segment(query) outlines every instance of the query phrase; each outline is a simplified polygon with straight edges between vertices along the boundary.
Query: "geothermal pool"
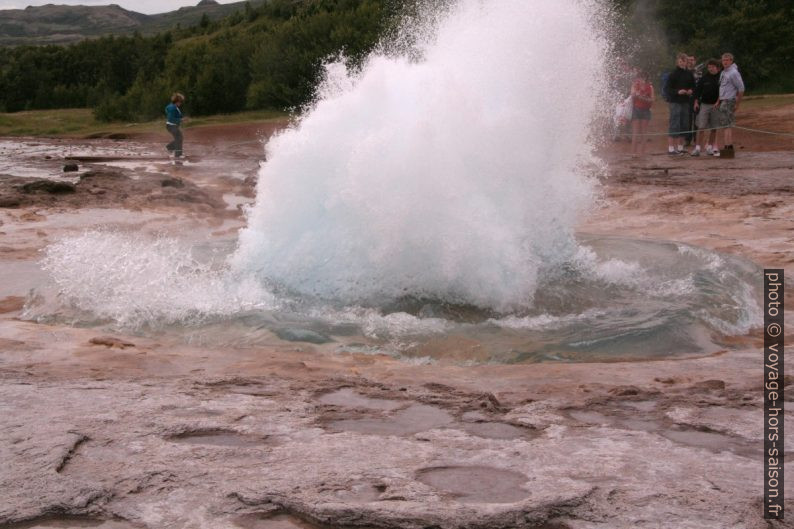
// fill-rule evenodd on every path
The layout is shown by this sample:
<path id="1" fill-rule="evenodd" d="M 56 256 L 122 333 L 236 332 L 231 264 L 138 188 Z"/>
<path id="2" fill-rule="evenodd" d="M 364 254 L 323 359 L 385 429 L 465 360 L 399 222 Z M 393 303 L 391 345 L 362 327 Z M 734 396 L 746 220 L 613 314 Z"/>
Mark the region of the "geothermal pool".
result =
<path id="1" fill-rule="evenodd" d="M 586 235 L 577 236 L 578 253 L 572 261 L 538 274 L 539 285 L 524 307 L 506 312 L 437 298 L 406 295 L 365 304 L 314 298 L 284 289 L 263 286 L 254 275 L 243 277 L 229 265 L 237 241 L 221 240 L 186 247 L 183 241 L 162 238 L 153 240 L 114 233 L 91 232 L 49 247 L 44 263 L 55 284 L 40 289 L 27 308 L 25 317 L 43 321 L 115 329 L 147 335 L 178 334 L 191 343 L 215 347 L 253 347 L 271 344 L 275 339 L 324 345 L 330 351 L 386 354 L 414 362 L 449 362 L 460 364 L 531 362 L 637 360 L 711 353 L 729 346 L 731 336 L 745 334 L 760 321 L 758 267 L 749 261 L 683 244 Z"/>

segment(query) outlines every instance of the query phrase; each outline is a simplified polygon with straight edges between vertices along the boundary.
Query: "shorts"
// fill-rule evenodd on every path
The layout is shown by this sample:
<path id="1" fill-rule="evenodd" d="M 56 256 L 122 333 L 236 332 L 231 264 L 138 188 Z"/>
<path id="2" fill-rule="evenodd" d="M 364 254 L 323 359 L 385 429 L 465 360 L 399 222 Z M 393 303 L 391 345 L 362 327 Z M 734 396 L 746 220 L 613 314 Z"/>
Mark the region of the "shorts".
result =
<path id="1" fill-rule="evenodd" d="M 674 102 L 669 104 L 670 112 L 668 134 L 671 137 L 682 137 L 689 132 L 690 124 L 690 112 L 689 103 L 676 103 Z"/>
<path id="2" fill-rule="evenodd" d="M 696 119 L 697 128 L 701 130 L 706 129 L 712 129 L 720 127 L 720 124 L 718 118 L 718 110 L 714 108 L 714 104 L 701 103 Z"/>
<path id="3" fill-rule="evenodd" d="M 651 120 L 651 109 L 641 109 L 634 107 L 632 110 L 632 120 Z"/>
<path id="4" fill-rule="evenodd" d="M 736 100 L 734 99 L 721 100 L 719 109 L 717 109 L 719 125 L 723 127 L 731 127 L 735 126 L 735 112 Z"/>

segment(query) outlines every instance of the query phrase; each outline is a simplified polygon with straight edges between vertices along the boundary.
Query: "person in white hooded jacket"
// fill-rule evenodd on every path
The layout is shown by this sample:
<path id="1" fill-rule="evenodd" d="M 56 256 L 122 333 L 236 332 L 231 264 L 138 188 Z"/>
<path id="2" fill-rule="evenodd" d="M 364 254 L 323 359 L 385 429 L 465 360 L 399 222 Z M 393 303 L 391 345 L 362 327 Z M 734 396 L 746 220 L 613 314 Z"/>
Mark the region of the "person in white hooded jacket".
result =
<path id="1" fill-rule="evenodd" d="M 719 109 L 720 120 L 720 124 L 724 129 L 724 150 L 733 153 L 732 134 L 732 127 L 735 126 L 735 115 L 739 108 L 745 89 L 742 77 L 731 53 L 723 53 L 721 60 L 723 66 L 723 70 L 720 75 L 719 90 L 719 99 L 714 107 Z"/>

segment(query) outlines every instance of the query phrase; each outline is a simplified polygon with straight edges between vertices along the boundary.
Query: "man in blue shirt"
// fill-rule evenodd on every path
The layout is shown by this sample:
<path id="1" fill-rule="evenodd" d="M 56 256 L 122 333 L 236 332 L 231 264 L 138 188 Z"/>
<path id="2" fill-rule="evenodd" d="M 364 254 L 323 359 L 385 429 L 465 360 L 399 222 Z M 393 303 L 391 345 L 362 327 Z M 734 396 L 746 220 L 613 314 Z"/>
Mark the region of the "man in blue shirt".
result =
<path id="1" fill-rule="evenodd" d="M 182 147 L 183 139 L 180 126 L 182 119 L 182 114 L 181 107 L 185 99 L 183 95 L 177 92 L 172 95 L 170 104 L 166 106 L 165 111 L 167 119 L 166 122 L 166 127 L 169 133 L 173 136 L 173 140 L 166 145 L 166 149 L 177 159 L 182 156 Z"/>

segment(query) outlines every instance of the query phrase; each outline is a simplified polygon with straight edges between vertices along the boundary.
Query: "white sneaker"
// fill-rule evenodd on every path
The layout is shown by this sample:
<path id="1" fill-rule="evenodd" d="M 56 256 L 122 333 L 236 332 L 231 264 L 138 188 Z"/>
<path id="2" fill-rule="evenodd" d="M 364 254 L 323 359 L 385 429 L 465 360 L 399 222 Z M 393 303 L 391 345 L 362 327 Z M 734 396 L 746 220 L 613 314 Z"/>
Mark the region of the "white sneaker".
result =
<path id="1" fill-rule="evenodd" d="M 707 145 L 706 150 L 707 151 L 705 151 L 707 155 L 712 155 L 714 150 L 712 146 L 713 145 Z"/>
<path id="2" fill-rule="evenodd" d="M 715 157 L 720 157 L 720 150 L 718 149 L 713 149 L 712 155 Z"/>

